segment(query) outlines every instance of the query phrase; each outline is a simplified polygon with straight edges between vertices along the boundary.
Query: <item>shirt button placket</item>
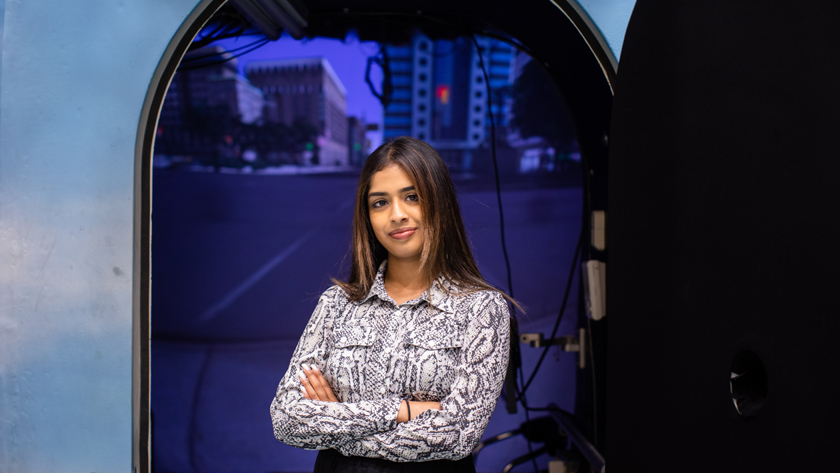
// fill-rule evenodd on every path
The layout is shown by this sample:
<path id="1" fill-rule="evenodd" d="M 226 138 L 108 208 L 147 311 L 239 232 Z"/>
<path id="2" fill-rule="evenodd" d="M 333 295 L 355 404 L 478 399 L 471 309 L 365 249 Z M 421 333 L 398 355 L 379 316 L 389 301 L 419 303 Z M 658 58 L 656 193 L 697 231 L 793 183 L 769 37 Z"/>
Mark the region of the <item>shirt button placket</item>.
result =
<path id="1" fill-rule="evenodd" d="M 392 379 L 393 361 L 393 351 L 396 344 L 396 339 L 391 339 L 384 349 L 384 354 L 387 358 L 387 368 L 386 379 Z M 387 324 L 390 334 L 397 334 L 399 325 L 400 317 L 402 314 L 402 309 L 399 307 L 393 312 L 391 317 Z M 386 389 L 387 391 L 391 391 L 390 384 Z"/>

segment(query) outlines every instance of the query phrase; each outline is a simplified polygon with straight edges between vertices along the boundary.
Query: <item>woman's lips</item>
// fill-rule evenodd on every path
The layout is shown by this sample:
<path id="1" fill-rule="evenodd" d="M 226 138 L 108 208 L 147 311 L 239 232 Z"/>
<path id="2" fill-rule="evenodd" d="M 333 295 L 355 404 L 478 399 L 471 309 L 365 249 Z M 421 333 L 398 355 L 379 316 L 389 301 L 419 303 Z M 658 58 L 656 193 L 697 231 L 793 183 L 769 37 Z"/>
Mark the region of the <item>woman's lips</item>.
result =
<path id="1" fill-rule="evenodd" d="M 399 240 L 403 240 L 408 238 L 412 236 L 415 232 L 417 228 L 401 228 L 390 233 L 389 235 L 394 238 Z"/>

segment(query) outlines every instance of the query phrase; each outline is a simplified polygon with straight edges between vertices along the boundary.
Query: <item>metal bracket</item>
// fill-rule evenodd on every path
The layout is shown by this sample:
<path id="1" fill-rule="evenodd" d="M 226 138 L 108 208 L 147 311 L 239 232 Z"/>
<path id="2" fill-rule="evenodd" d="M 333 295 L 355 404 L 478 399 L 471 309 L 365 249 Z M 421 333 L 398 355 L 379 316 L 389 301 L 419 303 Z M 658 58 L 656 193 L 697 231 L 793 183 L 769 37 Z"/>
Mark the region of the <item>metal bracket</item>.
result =
<path id="1" fill-rule="evenodd" d="M 586 349 L 585 345 L 586 341 L 586 328 L 579 328 L 577 337 L 569 335 L 545 340 L 542 333 L 526 333 L 520 334 L 520 339 L 521 343 L 526 343 L 535 348 L 539 348 L 557 345 L 567 352 L 579 352 L 578 361 L 578 367 L 582 369 L 586 368 Z"/>

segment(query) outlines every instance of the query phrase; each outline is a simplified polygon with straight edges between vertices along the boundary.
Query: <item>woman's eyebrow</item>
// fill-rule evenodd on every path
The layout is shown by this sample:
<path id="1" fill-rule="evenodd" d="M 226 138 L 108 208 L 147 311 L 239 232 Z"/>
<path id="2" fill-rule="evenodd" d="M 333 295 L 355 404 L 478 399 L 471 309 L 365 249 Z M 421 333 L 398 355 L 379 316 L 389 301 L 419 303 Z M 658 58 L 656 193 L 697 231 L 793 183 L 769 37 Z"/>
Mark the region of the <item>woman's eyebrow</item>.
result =
<path id="1" fill-rule="evenodd" d="M 384 192 L 371 192 L 368 194 L 368 198 L 378 196 L 385 196 L 389 195 L 388 193 Z M 411 186 L 400 189 L 399 189 L 398 193 L 402 193 L 415 190 L 415 186 Z"/>

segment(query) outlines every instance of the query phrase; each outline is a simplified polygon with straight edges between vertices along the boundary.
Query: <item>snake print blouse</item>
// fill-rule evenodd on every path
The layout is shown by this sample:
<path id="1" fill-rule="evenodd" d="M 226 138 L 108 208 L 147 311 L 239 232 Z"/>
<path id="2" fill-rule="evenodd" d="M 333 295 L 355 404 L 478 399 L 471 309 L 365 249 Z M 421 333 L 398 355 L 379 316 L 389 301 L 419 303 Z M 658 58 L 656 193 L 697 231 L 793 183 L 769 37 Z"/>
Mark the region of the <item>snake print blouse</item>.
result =
<path id="1" fill-rule="evenodd" d="M 290 445 L 307 449 L 335 449 L 347 456 L 376 457 L 398 462 L 446 459 L 456 460 L 467 456 L 478 443 L 486 427 L 500 393 L 508 362 L 510 317 L 505 299 L 496 291 L 483 291 L 462 295 L 450 294 L 442 289 L 456 290 L 442 277 L 418 298 L 398 306 L 385 290 L 383 279 L 387 261 L 380 267 L 370 293 L 359 302 L 350 301 L 337 285 L 324 292 L 295 350 L 289 367 L 278 388 L 270 410 L 276 438 Z M 314 401 L 303 398 L 298 377 L 302 372 L 301 363 L 317 366 L 341 402 Z M 396 417 L 402 400 L 441 402 L 441 410 L 427 410 L 408 422 L 397 424 Z"/>

